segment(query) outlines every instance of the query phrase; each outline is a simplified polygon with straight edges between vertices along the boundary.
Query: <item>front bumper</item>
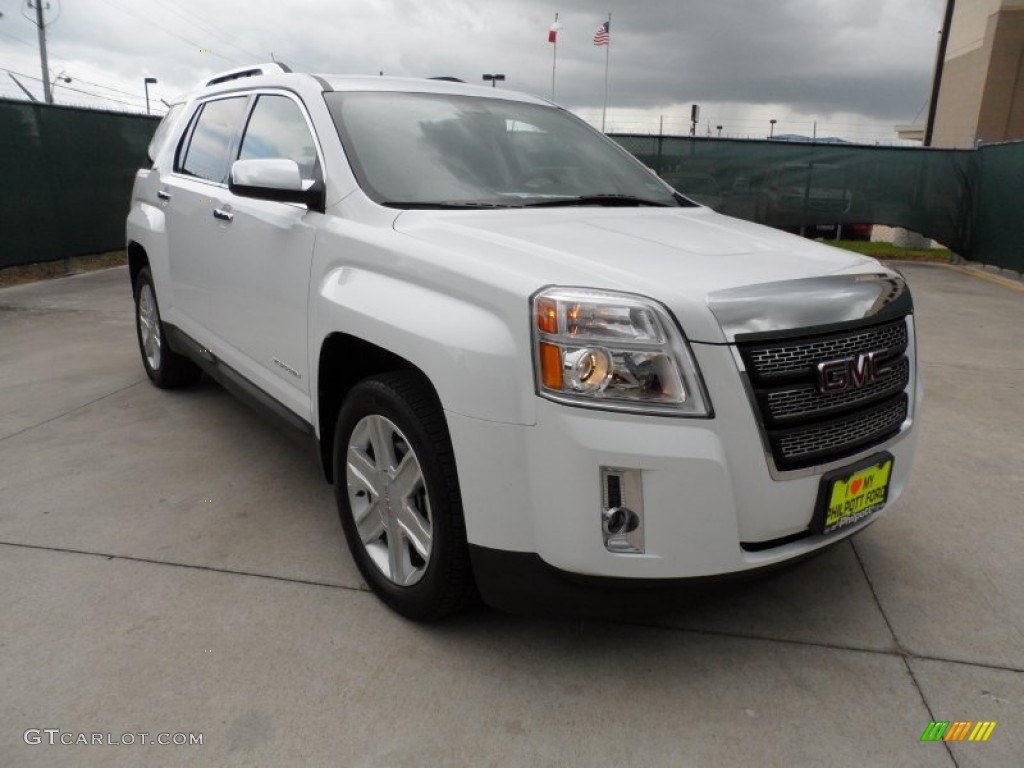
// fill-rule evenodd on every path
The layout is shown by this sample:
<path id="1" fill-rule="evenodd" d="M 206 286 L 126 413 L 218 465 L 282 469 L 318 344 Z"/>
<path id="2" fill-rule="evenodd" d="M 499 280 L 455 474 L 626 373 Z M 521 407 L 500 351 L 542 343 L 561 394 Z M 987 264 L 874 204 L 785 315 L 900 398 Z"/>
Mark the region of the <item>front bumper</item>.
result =
<path id="1" fill-rule="evenodd" d="M 533 553 L 504 551 L 470 544 L 470 557 L 476 583 L 486 603 L 501 610 L 523 615 L 583 618 L 617 618 L 646 615 L 670 609 L 679 601 L 708 596 L 718 589 L 776 572 L 821 553 L 842 541 L 846 537 L 837 537 L 826 544 L 785 561 L 748 570 L 719 575 L 673 579 L 631 579 L 580 575 L 555 568 Z"/>
<path id="2" fill-rule="evenodd" d="M 694 344 L 694 350 L 716 411 L 713 419 L 680 419 L 622 414 L 565 406 L 538 399 L 536 424 L 532 426 L 508 425 L 447 413 L 458 466 L 469 541 L 477 552 L 524 553 L 538 557 L 540 572 L 549 568 L 569 576 L 626 580 L 626 586 L 663 586 L 658 582 L 740 573 L 777 565 L 809 555 L 856 533 L 879 516 L 904 492 L 917 438 L 912 425 L 889 441 L 872 447 L 866 454 L 887 450 L 895 459 L 887 507 L 858 524 L 826 537 L 808 534 L 824 470 L 772 476 L 755 419 L 729 347 Z M 602 493 L 600 477 L 602 467 L 639 470 L 642 478 L 645 550 L 642 554 L 617 554 L 606 549 L 601 529 Z M 477 565 L 477 579 L 485 600 L 491 603 L 487 583 L 500 568 Z"/>

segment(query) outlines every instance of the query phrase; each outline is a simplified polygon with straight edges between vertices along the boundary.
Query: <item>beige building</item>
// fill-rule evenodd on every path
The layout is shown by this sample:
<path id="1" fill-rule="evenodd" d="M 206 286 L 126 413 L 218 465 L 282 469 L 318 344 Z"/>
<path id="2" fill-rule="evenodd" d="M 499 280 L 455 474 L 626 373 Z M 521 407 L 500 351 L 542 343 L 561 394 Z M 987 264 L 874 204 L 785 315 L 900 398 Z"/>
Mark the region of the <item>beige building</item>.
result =
<path id="1" fill-rule="evenodd" d="M 1024 0 L 957 0 L 951 25 L 934 127 L 933 147 L 970 147 L 978 144 L 1024 139 Z"/>

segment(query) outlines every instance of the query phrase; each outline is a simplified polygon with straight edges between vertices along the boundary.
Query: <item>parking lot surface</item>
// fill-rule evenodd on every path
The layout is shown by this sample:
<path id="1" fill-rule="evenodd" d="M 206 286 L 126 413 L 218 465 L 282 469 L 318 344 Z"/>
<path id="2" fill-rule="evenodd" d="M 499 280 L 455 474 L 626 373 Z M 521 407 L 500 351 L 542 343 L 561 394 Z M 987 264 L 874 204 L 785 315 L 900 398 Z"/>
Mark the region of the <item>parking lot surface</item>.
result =
<path id="1" fill-rule="evenodd" d="M 1024 291 L 935 265 L 900 265 L 915 291 L 921 365 L 926 388 L 917 465 L 907 495 L 868 530 L 817 558 L 769 578 L 690 598 L 640 622 L 554 621 L 510 616 L 482 609 L 443 624 L 419 625 L 397 618 L 365 590 L 345 546 L 332 496 L 311 453 L 206 379 L 192 391 L 160 392 L 150 385 L 138 360 L 126 268 L 0 290 L 0 766 L 535 766 L 554 765 L 735 766 L 1021 766 L 1024 754 Z M 921 743 L 921 735 L 930 721 L 996 721 L 987 743 Z M 202 745 L 142 745 L 140 735 L 202 734 Z M 133 744 L 70 744 L 82 735 Z"/>

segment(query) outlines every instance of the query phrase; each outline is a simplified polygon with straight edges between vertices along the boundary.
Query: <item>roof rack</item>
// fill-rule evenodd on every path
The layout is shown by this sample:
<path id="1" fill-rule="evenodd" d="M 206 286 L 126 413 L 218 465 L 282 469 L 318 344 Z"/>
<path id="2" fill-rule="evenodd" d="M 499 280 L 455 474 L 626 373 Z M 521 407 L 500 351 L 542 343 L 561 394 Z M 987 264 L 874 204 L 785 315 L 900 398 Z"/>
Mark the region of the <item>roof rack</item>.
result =
<path id="1" fill-rule="evenodd" d="M 210 78 L 200 82 L 199 87 L 206 87 L 243 78 L 276 73 L 292 73 L 291 68 L 280 62 L 272 62 L 238 68 L 220 73 Z"/>

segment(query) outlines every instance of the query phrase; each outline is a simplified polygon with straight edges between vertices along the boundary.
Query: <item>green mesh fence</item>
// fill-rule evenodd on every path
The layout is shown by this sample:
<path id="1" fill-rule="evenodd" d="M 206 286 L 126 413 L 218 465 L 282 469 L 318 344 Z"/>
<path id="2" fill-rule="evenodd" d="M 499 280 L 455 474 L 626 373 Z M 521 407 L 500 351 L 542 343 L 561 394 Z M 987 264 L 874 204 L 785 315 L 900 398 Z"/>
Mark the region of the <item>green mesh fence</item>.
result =
<path id="1" fill-rule="evenodd" d="M 681 192 L 725 214 L 780 228 L 834 234 L 837 224 L 852 232 L 856 224 L 879 224 L 904 227 L 940 241 L 959 253 L 970 247 L 968 179 L 971 171 L 971 151 L 717 139 L 619 135 L 612 137 Z"/>
<path id="2" fill-rule="evenodd" d="M 628 135 L 612 137 L 685 194 L 726 214 L 794 231 L 827 236 L 856 234 L 861 223 L 903 227 L 935 239 L 966 258 L 1024 271 L 1024 232 L 1019 211 L 1024 210 L 1024 143 L 987 146 L 975 151 Z M 0 267 L 58 259 L 119 248 L 124 245 L 124 224 L 134 172 L 146 163 L 146 147 L 158 122 L 149 117 L 0 100 L 0 177 L 5 187 L 0 199 Z"/>
<path id="3" fill-rule="evenodd" d="M 142 116 L 12 101 L 0 101 L 0 177 L 4 186 L 0 201 L 0 267 L 61 259 L 65 257 L 98 253 L 123 247 L 125 222 L 134 173 L 147 162 L 146 148 L 158 121 Z"/>
<path id="4" fill-rule="evenodd" d="M 939 241 L 963 257 L 1024 272 L 1024 226 L 1020 212 L 1024 209 L 1024 142 L 985 146 L 977 150 L 954 150 L 675 137 L 613 135 L 614 139 L 682 193 L 722 213 L 808 235 L 847 236 L 865 233 L 857 225 L 878 224 L 905 228 Z"/>
<path id="5" fill-rule="evenodd" d="M 964 255 L 975 260 L 1024 272 L 1024 142 L 981 147 L 973 155 L 974 166 L 970 184 L 971 198 L 970 219 L 972 223 L 971 248 Z"/>

